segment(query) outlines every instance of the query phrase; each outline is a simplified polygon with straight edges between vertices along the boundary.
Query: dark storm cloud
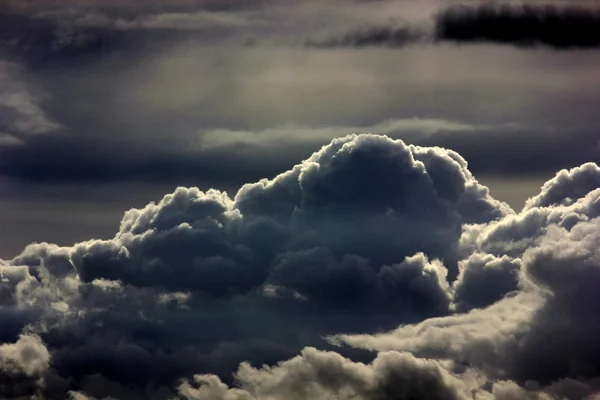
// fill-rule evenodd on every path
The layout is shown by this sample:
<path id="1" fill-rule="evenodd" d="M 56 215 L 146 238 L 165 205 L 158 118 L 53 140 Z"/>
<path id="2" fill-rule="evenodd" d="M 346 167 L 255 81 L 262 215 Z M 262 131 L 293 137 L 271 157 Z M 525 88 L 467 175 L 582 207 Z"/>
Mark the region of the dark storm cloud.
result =
<path id="1" fill-rule="evenodd" d="M 323 345 L 320 335 L 394 327 L 400 321 L 418 321 L 428 316 L 447 315 L 451 299 L 448 279 L 457 275 L 456 258 L 463 223 L 486 223 L 512 213 L 507 206 L 492 199 L 471 175 L 459 154 L 437 148 L 420 148 L 379 136 L 351 136 L 334 141 L 299 165 L 272 180 L 245 185 L 232 200 L 222 192 L 182 188 L 143 209 L 127 211 L 113 240 L 93 240 L 66 247 L 35 243 L 4 267 L 9 285 L 4 303 L 39 315 L 36 321 L 21 320 L 20 327 L 41 336 L 51 355 L 51 365 L 41 390 L 52 398 L 69 387 L 96 396 L 124 396 L 125 388 L 134 386 L 142 398 L 147 382 L 153 382 L 152 390 L 159 394 L 161 386 L 173 387 L 178 378 L 199 372 L 216 373 L 226 381 L 239 362 L 268 363 L 291 357 L 305 345 Z M 396 390 L 384 381 L 367 385 L 369 397 Z M 96 374 L 114 386 L 89 383 Z M 432 363 L 424 375 L 441 373 Z M 452 391 L 441 384 L 440 392 Z"/>
<path id="2" fill-rule="evenodd" d="M 482 42 L 510 44 L 520 46 L 549 46 L 557 49 L 594 48 L 600 46 L 600 11 L 573 5 L 533 4 L 520 5 L 508 4 L 491 4 L 486 3 L 475 6 L 469 5 L 448 8 L 440 12 L 436 17 L 436 41 L 453 41 L 461 43 Z"/>

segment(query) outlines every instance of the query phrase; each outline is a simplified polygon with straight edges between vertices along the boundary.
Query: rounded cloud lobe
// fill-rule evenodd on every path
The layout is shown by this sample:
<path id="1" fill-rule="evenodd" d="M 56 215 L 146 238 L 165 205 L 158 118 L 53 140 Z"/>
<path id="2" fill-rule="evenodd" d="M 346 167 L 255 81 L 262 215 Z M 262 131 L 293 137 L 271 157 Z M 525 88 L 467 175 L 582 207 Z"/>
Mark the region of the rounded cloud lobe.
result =
<path id="1" fill-rule="evenodd" d="M 597 372 L 597 295 L 593 289 L 598 265 L 599 170 L 593 163 L 559 174 L 518 214 L 490 196 L 487 189 L 476 181 L 462 156 L 447 149 L 418 147 L 377 135 L 353 135 L 334 140 L 300 164 L 274 178 L 243 186 L 233 199 L 222 191 L 179 188 L 158 202 L 126 212 L 113 240 L 91 240 L 65 248 L 45 243 L 29 245 L 19 256 L 3 264 L 0 317 L 3 328 L 1 353 L 3 382 L 18 372 L 20 386 L 0 385 L 0 394 L 8 398 L 36 394 L 45 398 L 85 398 L 278 399 L 384 399 L 541 398 L 545 395 L 571 398 L 592 393 Z"/>

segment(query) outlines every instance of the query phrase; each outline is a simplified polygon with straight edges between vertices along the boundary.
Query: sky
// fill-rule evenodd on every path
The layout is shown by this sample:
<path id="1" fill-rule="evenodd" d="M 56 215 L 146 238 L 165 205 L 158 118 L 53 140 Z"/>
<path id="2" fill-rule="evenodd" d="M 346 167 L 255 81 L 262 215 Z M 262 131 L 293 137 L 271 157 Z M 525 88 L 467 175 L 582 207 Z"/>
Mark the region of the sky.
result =
<path id="1" fill-rule="evenodd" d="M 600 6 L 591 1 L 482 1 L 426 0 L 238 1 L 14 0 L 0 3 L 0 399 L 322 400 L 394 400 L 398 399 L 553 400 L 600 399 L 600 166 Z"/>

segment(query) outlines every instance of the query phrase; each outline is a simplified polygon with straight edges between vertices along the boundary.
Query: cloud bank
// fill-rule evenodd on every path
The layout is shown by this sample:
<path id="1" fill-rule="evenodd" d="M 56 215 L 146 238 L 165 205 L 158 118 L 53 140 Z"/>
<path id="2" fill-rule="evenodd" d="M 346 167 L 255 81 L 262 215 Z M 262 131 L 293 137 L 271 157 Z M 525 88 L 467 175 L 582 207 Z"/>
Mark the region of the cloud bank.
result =
<path id="1" fill-rule="evenodd" d="M 558 174 L 518 214 L 489 195 L 487 188 L 476 181 L 458 152 L 435 147 L 419 147 L 378 135 L 354 135 L 336 139 L 293 168 L 272 179 L 244 185 L 232 199 L 223 191 L 180 188 L 156 203 L 127 211 L 113 240 L 92 240 L 65 247 L 45 243 L 31 244 L 17 257 L 2 263 L 0 373 L 1 397 L 160 399 L 463 399 L 590 398 L 598 388 L 597 292 L 600 168 L 592 162 Z"/>

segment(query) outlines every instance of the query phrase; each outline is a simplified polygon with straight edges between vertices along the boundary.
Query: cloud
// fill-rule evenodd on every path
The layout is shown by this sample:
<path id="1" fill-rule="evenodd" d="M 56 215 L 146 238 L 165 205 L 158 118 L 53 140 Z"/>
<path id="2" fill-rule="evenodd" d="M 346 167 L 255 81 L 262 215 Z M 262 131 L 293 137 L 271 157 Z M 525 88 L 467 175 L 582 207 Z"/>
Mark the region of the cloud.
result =
<path id="1" fill-rule="evenodd" d="M 161 137 L 151 140 L 131 134 L 118 138 L 96 137 L 96 133 L 70 135 L 60 134 L 9 140 L 0 152 L 0 175 L 23 183 L 66 183 L 159 182 L 175 186 L 180 184 L 210 186 L 233 192 L 246 182 L 273 175 L 309 156 L 314 148 L 325 144 L 337 136 L 364 131 L 383 134 L 422 146 L 440 145 L 457 151 L 468 161 L 470 170 L 481 175 L 513 176 L 517 174 L 550 175 L 558 168 L 569 167 L 600 159 L 600 152 L 595 144 L 597 140 L 595 129 L 564 129 L 565 133 L 543 127 L 525 126 L 469 124 L 451 120 L 418 118 L 398 118 L 367 126 L 350 126 L 306 127 L 290 125 L 261 130 L 209 129 L 172 135 L 166 144 L 166 134 L 161 132 Z M 556 155 L 551 158 L 545 156 L 551 151 Z M 70 151 L 73 147 L 80 148 L 79 152 Z"/>
<path id="2" fill-rule="evenodd" d="M 106 27 L 107 18 L 75 14 L 69 23 L 55 25 L 50 15 L 35 17 L 36 29 L 21 48 L 9 37 L 10 51 L 22 52 L 27 68 L 3 70 L 1 85 L 9 89 L 3 101 L 0 171 L 4 177 L 38 182 L 182 179 L 229 182 L 234 188 L 250 181 L 232 196 L 222 191 L 183 187 L 144 207 L 128 211 L 112 239 L 84 241 L 67 247 L 35 242 L 0 267 L 0 398 L 80 398 L 163 399 L 171 397 L 279 400 L 299 398 L 590 399 L 599 391 L 598 270 L 600 171 L 595 162 L 560 172 L 518 213 L 492 198 L 471 172 L 517 173 L 547 171 L 597 160 L 597 130 L 584 115 L 595 97 L 582 95 L 553 115 L 545 115 L 547 107 L 580 90 L 595 91 L 593 54 L 519 53 L 515 50 L 459 50 L 440 47 L 404 48 L 406 61 L 399 64 L 396 53 L 381 48 L 361 55 L 355 48 L 329 52 L 277 47 L 244 50 L 233 56 L 209 46 L 191 53 L 185 45 L 95 66 L 80 64 L 81 74 L 73 78 L 73 60 L 80 61 L 103 45 L 110 55 L 187 20 L 185 35 L 205 22 L 205 15 L 174 12 L 141 16 L 148 25 L 119 30 Z M 507 124 L 489 115 L 534 116 L 542 109 L 544 124 Z M 551 59 L 553 67 L 523 73 L 512 67 L 544 64 Z M 510 75 L 490 67 L 513 56 Z M 415 144 L 375 135 L 337 136 L 367 129 Z M 360 42 L 373 33 L 393 45 L 395 32 L 367 32 Z M 409 115 L 436 115 L 408 120 L 393 114 L 405 106 Z M 11 20 L 19 34 L 34 18 Z M 523 100 L 528 88 L 546 90 L 529 102 Z M 64 69 L 36 63 L 46 57 L 57 61 Z M 43 93 L 61 94 L 60 102 L 46 102 Z M 455 60 L 470 54 L 481 56 L 465 64 Z M 116 66 L 133 66 L 134 71 L 121 74 Z M 179 44 L 180 31 L 166 34 Z M 410 85 L 418 80 L 435 83 L 429 86 Z M 357 17 L 348 32 L 366 21 Z M 380 17 L 369 14 L 369 27 Z M 567 79 L 556 71 L 571 70 Z M 127 36 L 132 42 L 110 41 Z M 318 37 L 338 37 L 320 31 Z"/>
<path id="3" fill-rule="evenodd" d="M 533 4 L 522 5 L 506 4 L 482 4 L 474 6 L 463 6 L 451 7 L 441 11 L 436 18 L 436 40 L 443 41 L 452 41 L 464 43 L 475 42 L 485 42 L 510 44 L 520 46 L 547 46 L 558 49 L 595 48 L 600 45 L 600 14 L 596 8 L 587 8 L 575 5 Z"/>
<path id="4" fill-rule="evenodd" d="M 332 141 L 301 163 L 274 178 L 244 185 L 233 198 L 220 191 L 181 188 L 146 207 L 127 211 L 113 240 L 91 240 L 66 247 L 42 243 L 29 245 L 20 255 L 3 264 L 1 323 L 7 327 L 3 356 L 9 366 L 24 371 L 17 392 L 5 385 L 2 395 L 9 398 L 33 392 L 49 398 L 93 398 L 270 399 L 319 398 L 344 399 L 430 398 L 449 399 L 590 399 L 598 391 L 597 292 L 600 219 L 600 170 L 594 163 L 557 173 L 519 214 L 489 196 L 486 188 L 477 182 L 457 152 L 440 148 L 419 147 L 378 135 L 352 135 Z"/>
<path id="5" fill-rule="evenodd" d="M 402 326 L 390 333 L 375 335 L 342 335 L 331 338 L 335 342 L 343 342 L 354 346 L 382 351 L 408 351 L 418 356 L 457 360 L 482 371 L 492 380 L 504 379 L 520 383 L 535 382 L 538 391 L 555 383 L 551 390 L 557 398 L 583 398 L 598 390 L 597 335 L 597 291 L 594 287 L 599 269 L 597 246 L 600 218 L 599 208 L 600 185 L 592 183 L 599 173 L 597 166 L 589 164 L 567 171 L 561 171 L 542 188 L 541 194 L 533 198 L 521 214 L 490 223 L 479 235 L 481 248 L 491 248 L 494 253 L 516 253 L 520 258 L 513 261 L 507 257 L 471 255 L 464 265 L 455 286 L 458 300 L 469 292 L 463 287 L 469 268 L 477 268 L 478 278 L 472 295 L 480 301 L 495 294 L 484 289 L 491 288 L 510 294 L 498 301 L 501 296 L 492 297 L 480 304 L 483 308 L 464 314 L 430 319 L 414 325 Z M 513 394 L 517 398 L 528 398 L 520 389 Z M 487 273 L 481 263 L 495 264 Z M 494 276 L 495 287 L 486 275 Z"/>
<path id="6" fill-rule="evenodd" d="M 6 343 L 0 344 L 0 395 L 4 398 L 25 398 L 32 396 L 40 395 L 45 387 L 44 377 L 48 371 L 51 357 L 50 353 L 37 334 L 21 334 L 15 343 Z"/>
<path id="7" fill-rule="evenodd" d="M 416 28 L 399 26 L 382 26 L 378 27 L 371 27 L 358 29 L 354 31 L 346 33 L 340 36 L 319 41 L 308 39 L 305 46 L 320 48 L 351 47 L 389 47 L 394 48 L 403 47 L 407 45 L 421 43 L 425 41 L 427 37 L 425 33 Z"/>
<path id="8" fill-rule="evenodd" d="M 459 275 L 457 279 L 453 284 L 454 293 L 453 300 L 457 303 L 456 307 L 463 312 L 471 308 L 479 308 L 488 306 L 500 300 L 509 293 L 517 290 L 518 286 L 518 273 L 521 267 L 521 260 L 503 256 L 499 258 L 489 254 L 474 253 L 468 258 L 459 263 Z"/>
<path id="9" fill-rule="evenodd" d="M 58 130 L 62 127 L 45 113 L 41 105 L 44 100 L 44 94 L 39 92 L 37 93 L 28 85 L 23 82 L 18 66 L 13 63 L 0 60 L 0 84 L 3 88 L 3 92 L 0 96 L 0 129 L 5 133 L 1 136 L 0 145 L 10 145 L 23 143 L 22 137 L 48 134 Z"/>
<path id="10" fill-rule="evenodd" d="M 436 361 L 417 359 L 408 353 L 388 352 L 379 353 L 376 359 L 369 365 L 354 362 L 334 352 L 325 352 L 312 348 L 305 348 L 299 356 L 281 363 L 275 367 L 267 367 L 256 369 L 245 363 L 241 365 L 236 375 L 240 388 L 230 389 L 215 376 L 207 375 L 196 375 L 193 382 L 184 382 L 179 388 L 180 397 L 187 400 L 214 400 L 287 399 L 293 400 L 308 399 L 330 399 L 334 400 L 351 399 L 373 400 L 380 399 L 423 399 L 450 400 L 467 399 L 467 388 Z"/>
<path id="11" fill-rule="evenodd" d="M 600 170 L 597 164 L 593 163 L 587 163 L 579 167 L 568 170 L 561 170 L 555 177 L 544 184 L 539 195 L 535 196 L 527 201 L 525 208 L 530 209 L 537 207 L 545 207 L 563 205 L 570 205 L 571 203 L 580 199 L 596 188 L 600 187 Z"/>
<path id="12" fill-rule="evenodd" d="M 339 37 L 359 29 L 405 27 L 405 20 L 389 21 L 389 15 L 400 15 L 409 20 L 422 20 L 431 13 L 431 6 L 390 2 L 352 4 L 345 7 L 337 3 L 330 6 L 307 5 L 221 10 L 187 7 L 59 7 L 2 14 L 3 58 L 19 64 L 1 81 L 6 90 L 0 130 L 0 175 L 14 183 L 44 183 L 162 182 L 172 185 L 202 185 L 235 191 L 244 183 L 275 175 L 308 157 L 314 149 L 341 135 L 368 131 L 385 134 L 422 146 L 438 145 L 458 151 L 468 162 L 473 173 L 491 175 L 548 175 L 561 168 L 569 168 L 589 161 L 598 162 L 597 131 L 594 105 L 598 101 L 597 56 L 594 52 L 572 54 L 546 51 L 530 52 L 492 46 L 408 46 L 399 53 L 389 48 L 363 49 L 352 48 L 314 49 L 282 43 L 240 48 L 231 35 L 190 29 L 144 28 L 117 29 L 111 25 L 115 20 L 142 21 L 161 15 L 231 14 L 232 18 L 264 19 L 275 25 L 256 34 L 278 36 L 290 22 L 289 35 L 305 40 L 307 31 L 317 40 Z"/>
<path id="13" fill-rule="evenodd" d="M 12 373 L 22 372 L 28 376 L 38 375 L 48 369 L 50 360 L 50 355 L 47 349 L 42 342 L 39 336 L 35 335 L 20 335 L 19 339 L 13 344 L 4 344 L 0 345 L 0 369 L 5 372 Z"/>
<path id="14" fill-rule="evenodd" d="M 30 245 L 3 269 L 10 283 L 3 304 L 28 312 L 14 322 L 16 329 L 39 334 L 52 355 L 48 393 L 61 393 L 74 386 L 60 382 L 71 381 L 95 398 L 141 396 L 150 380 L 149 393 L 159 393 L 162 387 L 172 387 L 178 378 L 200 372 L 216 374 L 226 382 L 239 362 L 272 363 L 292 356 L 306 345 L 331 347 L 320 338 L 331 333 L 388 330 L 400 321 L 411 322 L 450 313 L 451 289 L 448 281 L 458 274 L 457 260 L 463 224 L 487 223 L 513 213 L 509 207 L 493 199 L 468 171 L 464 160 L 455 152 L 439 148 L 423 148 L 376 135 L 352 135 L 332 141 L 302 163 L 275 178 L 243 186 L 233 199 L 221 191 L 181 187 L 158 202 L 126 212 L 116 235 L 112 240 L 92 240 L 65 247 L 43 243 Z M 126 387 L 139 388 L 132 395 Z"/>
<path id="15" fill-rule="evenodd" d="M 183 30 L 210 29 L 233 29 L 264 26 L 268 22 L 259 20 L 256 15 L 240 15 L 235 13 L 223 11 L 204 11 L 202 12 L 192 12 L 166 13 L 144 16 L 137 20 L 130 21 L 119 19 L 115 21 L 115 28 L 120 29 L 160 29 Z M 89 23 L 89 20 L 82 20 L 78 23 Z"/>

